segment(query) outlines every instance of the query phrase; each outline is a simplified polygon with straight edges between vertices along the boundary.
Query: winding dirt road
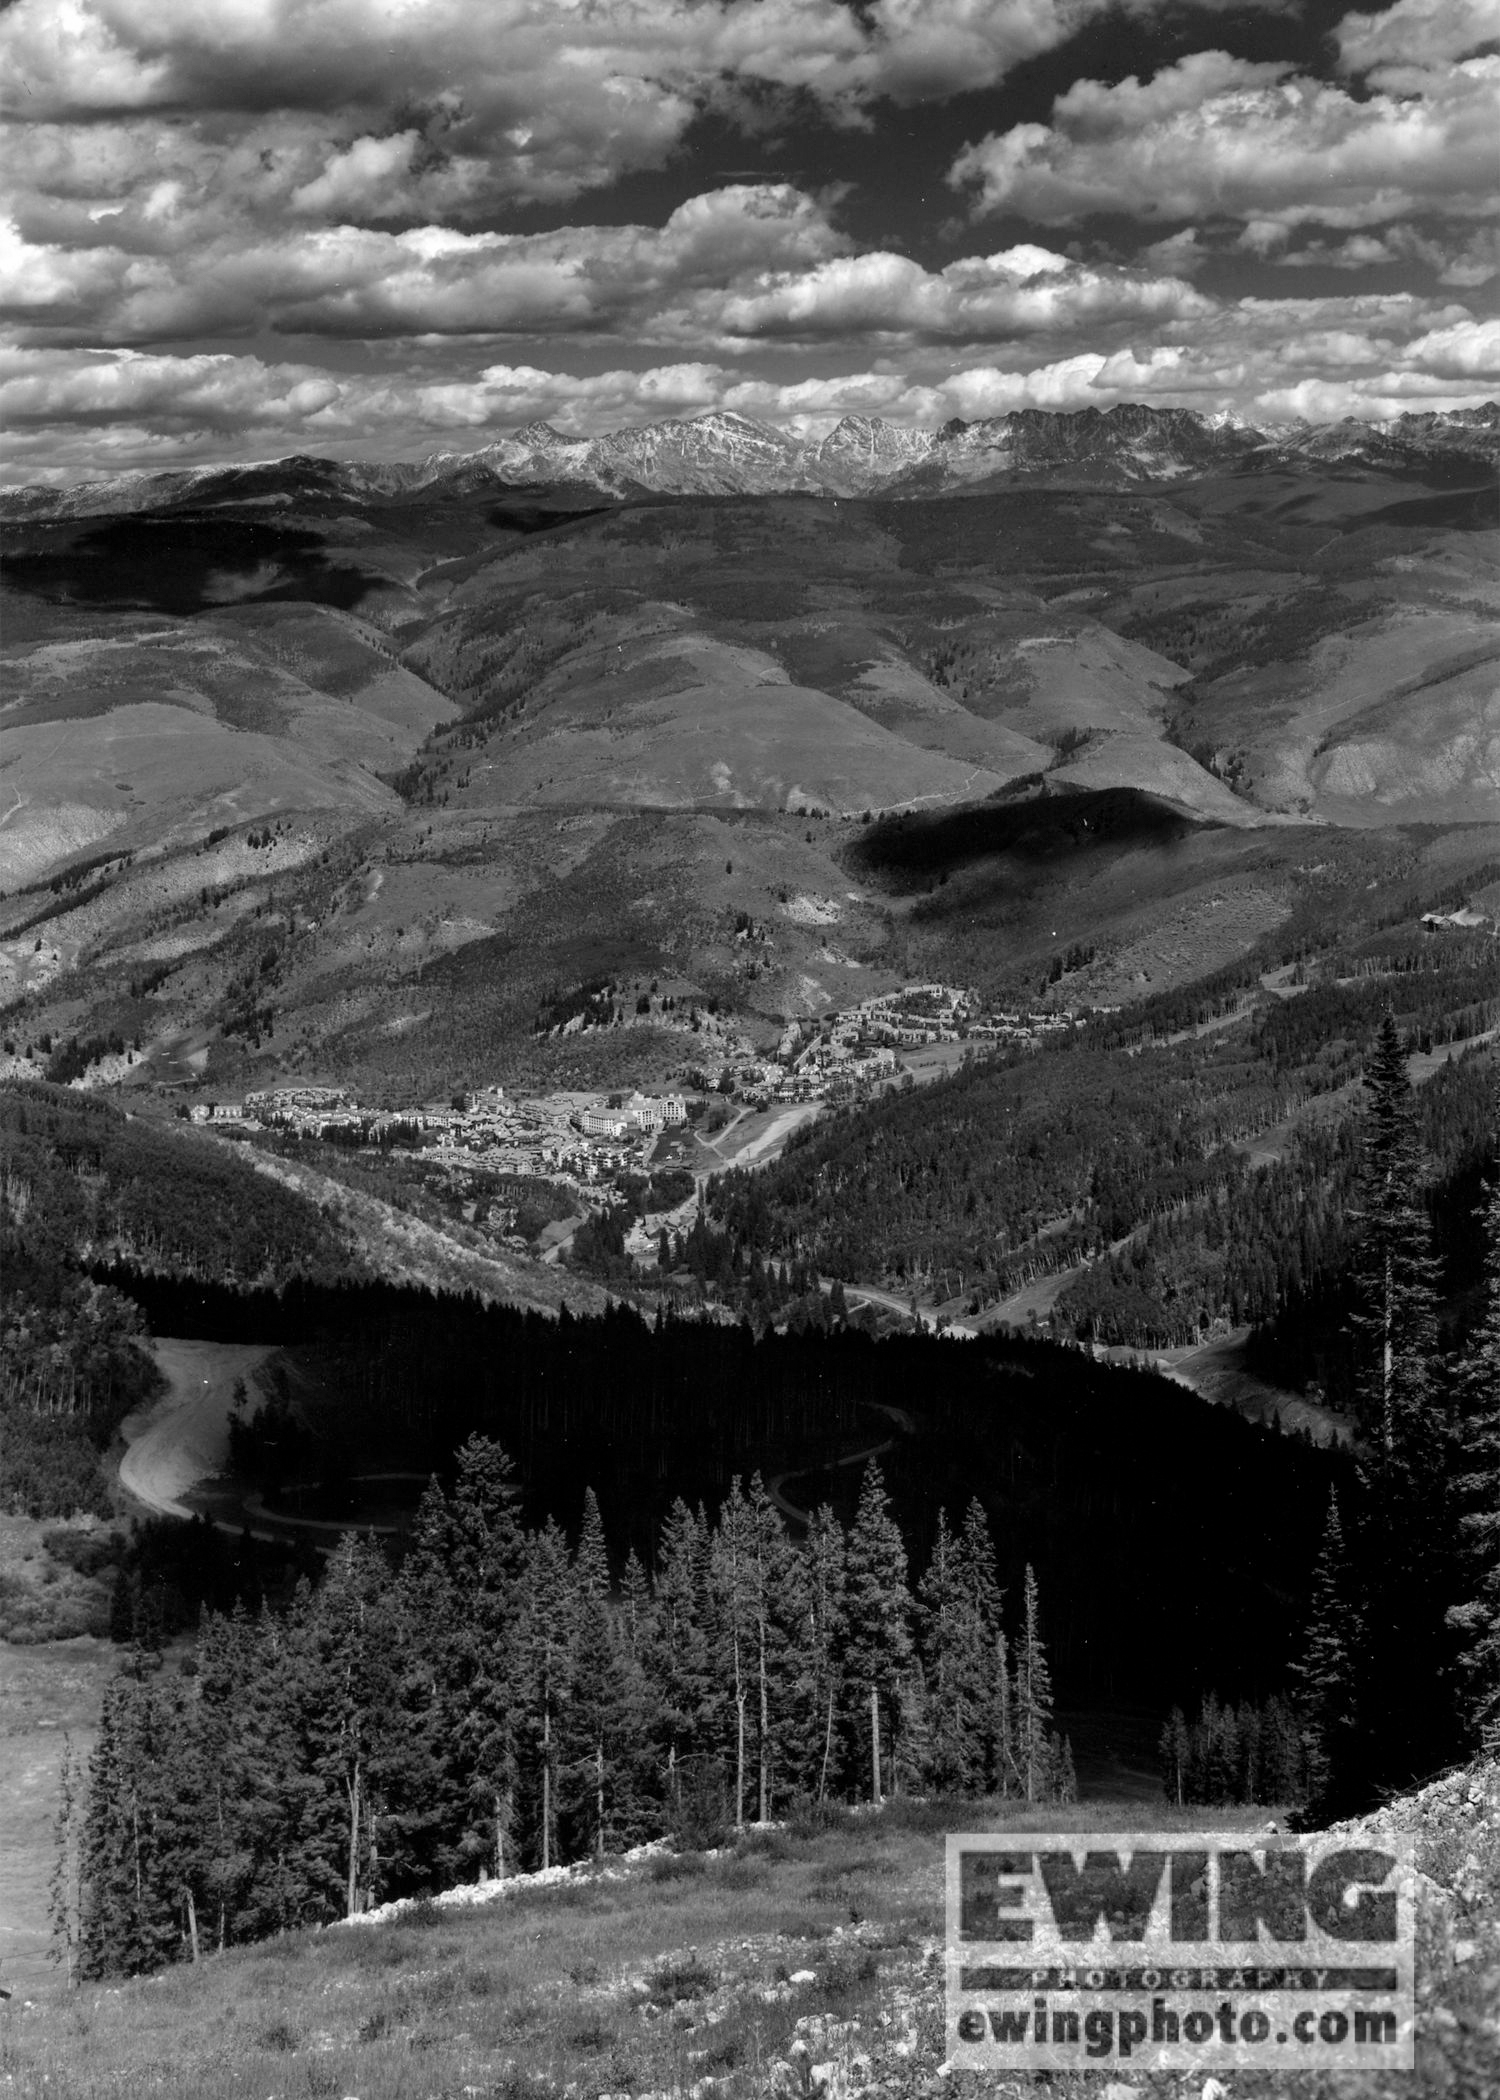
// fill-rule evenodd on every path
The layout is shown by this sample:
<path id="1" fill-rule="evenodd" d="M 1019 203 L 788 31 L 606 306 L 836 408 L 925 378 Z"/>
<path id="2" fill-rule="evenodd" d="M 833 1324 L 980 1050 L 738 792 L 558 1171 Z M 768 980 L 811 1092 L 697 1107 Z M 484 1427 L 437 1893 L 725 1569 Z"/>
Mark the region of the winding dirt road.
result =
<path id="1" fill-rule="evenodd" d="M 255 1370 L 273 1353 L 274 1345 L 230 1344 L 159 1338 L 151 1346 L 169 1386 L 167 1394 L 127 1418 L 120 1429 L 128 1447 L 118 1467 L 121 1485 L 140 1503 L 157 1514 L 189 1519 L 194 1513 L 180 1499 L 199 1481 L 227 1470 L 229 1421 L 237 1381 L 253 1387 Z"/>

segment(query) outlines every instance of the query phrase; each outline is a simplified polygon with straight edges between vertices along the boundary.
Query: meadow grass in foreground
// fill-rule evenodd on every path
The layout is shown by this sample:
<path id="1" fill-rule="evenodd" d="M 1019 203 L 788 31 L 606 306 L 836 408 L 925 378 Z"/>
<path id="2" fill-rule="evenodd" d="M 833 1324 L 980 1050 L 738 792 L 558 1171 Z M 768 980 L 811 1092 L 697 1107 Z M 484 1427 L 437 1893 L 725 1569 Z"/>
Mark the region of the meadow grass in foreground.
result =
<path id="1" fill-rule="evenodd" d="M 117 1986 L 53 1987 L 0 2015 L 0 2094 L 8 2100 L 419 2100 L 558 2100 L 565 2094 L 745 2096 L 813 2090 L 796 2063 L 844 2061 L 894 2095 L 942 2089 L 943 1836 L 946 1830 L 1046 1824 L 1088 1829 L 1141 1823 L 1141 1804 L 1103 1803 L 1043 1811 L 1007 1804 L 904 1803 L 791 1829 L 751 1830 L 718 1854 L 657 1854 L 620 1872 L 527 1889 L 473 1911 L 423 1905 L 388 1923 L 301 1933 Z M 1198 1827 L 1204 1813 L 1160 1808 L 1143 1818 L 1164 1827 Z M 1216 1812 L 1220 1825 L 1255 1828 L 1268 1810 Z"/>
<path id="2" fill-rule="evenodd" d="M 753 1830 L 715 1855 L 663 1853 L 547 1886 L 524 1885 L 485 1908 L 426 1905 L 365 1927 L 306 1932 L 119 1986 L 60 1987 L 0 2010 L 0 2100 L 600 2100 L 939 2100 L 1019 2100 L 1037 2081 L 943 2074 L 943 1834 L 952 1828 L 1259 1829 L 1273 1810 L 1187 1810 L 1116 1800 L 1041 1811 L 1013 1803 L 896 1802 L 881 1813 L 840 1813 L 825 1824 Z M 1418 1933 L 1418 2069 L 1359 2079 L 1360 2100 L 1474 2100 L 1500 2089 L 1500 1767 L 1458 1773 L 1396 1810 L 1395 1826 L 1418 1831 L 1418 1863 L 1435 1891 Z M 1350 2100 L 1348 2075 L 1233 2073 L 1220 2081 L 1230 2100 Z M 1212 2081 L 1131 2071 L 1114 2100 L 1213 2100 Z M 1045 2084 L 1051 2100 L 1104 2100 L 1100 2074 L 1058 2074 Z"/>

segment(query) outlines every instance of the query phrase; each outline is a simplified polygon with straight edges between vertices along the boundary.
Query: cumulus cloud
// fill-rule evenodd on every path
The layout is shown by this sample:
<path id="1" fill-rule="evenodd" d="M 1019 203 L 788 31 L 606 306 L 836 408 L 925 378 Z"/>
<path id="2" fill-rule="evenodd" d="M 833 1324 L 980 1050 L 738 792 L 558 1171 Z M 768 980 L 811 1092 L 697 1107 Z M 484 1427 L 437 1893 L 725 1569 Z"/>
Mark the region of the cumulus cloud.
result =
<path id="1" fill-rule="evenodd" d="M 730 362 L 689 360 L 576 375 L 530 364 L 486 363 L 427 373 L 332 372 L 306 363 L 266 361 L 254 355 L 35 349 L 0 354 L 0 411 L 11 434 L 12 475 L 98 473 L 101 463 L 130 465 L 319 450 L 342 456 L 400 456 L 483 444 L 539 417 L 578 435 L 725 408 L 793 429 L 822 429 L 845 413 L 875 414 L 913 425 L 979 419 L 1026 407 L 1068 409 L 1132 399 L 1235 413 L 1252 422 L 1293 417 L 1392 416 L 1407 408 L 1450 408 L 1480 401 L 1500 383 L 1500 323 L 1475 318 L 1465 307 L 1396 292 L 1324 299 L 1240 300 L 1165 340 L 1042 358 L 974 362 L 936 373 L 877 366 L 781 379 Z"/>
<path id="2" fill-rule="evenodd" d="M 0 222 L 0 297 L 23 346 L 5 369 L 17 457 L 47 467 L 306 449 L 387 454 L 472 442 L 540 416 L 579 432 L 726 407 L 802 429 L 852 410 L 920 422 L 1142 397 L 1251 413 L 1394 413 L 1389 404 L 1483 398 L 1493 345 L 1456 293 L 1487 283 L 1500 264 L 1490 228 L 1500 0 L 1406 0 L 1338 23 L 1324 81 L 1286 65 L 1200 50 L 1144 79 L 1075 81 L 1042 116 L 966 149 L 949 177 L 987 210 L 1018 216 L 1007 243 L 941 266 L 888 240 L 861 249 L 841 226 L 837 194 L 777 181 L 708 182 L 660 224 L 583 223 L 518 234 L 518 204 L 546 210 L 684 152 L 704 114 L 765 133 L 792 121 L 851 126 L 996 83 L 1113 9 L 1155 16 L 1160 0 L 427 0 L 15 0 L 0 9 L 0 69 L 18 118 L 7 156 L 9 216 Z M 384 343 L 364 370 L 235 353 L 268 333 Z M 1351 298 L 1233 300 L 1225 286 L 1319 268 L 1345 275 Z M 1134 258 L 1053 234 L 1099 213 L 1148 225 Z M 168 355 L 172 344 L 218 341 L 219 354 Z M 1212 16 L 1234 0 L 1192 0 Z M 1437 282 L 1430 300 L 1398 287 Z"/>
<path id="3" fill-rule="evenodd" d="M 1477 218 L 1493 208 L 1495 124 L 1500 87 L 1500 58 L 1475 58 L 1422 78 L 1419 92 L 1377 92 L 1358 98 L 1338 86 L 1289 75 L 1289 69 L 1204 51 L 1166 68 L 1147 83 L 1080 81 L 1055 101 L 1050 125 L 1024 124 L 965 149 L 949 171 L 952 184 L 977 191 L 976 210 L 1017 212 L 1049 227 L 1075 223 L 1096 214 L 1124 212 L 1149 223 L 1227 218 L 1286 226 L 1315 222 L 1353 229 L 1401 220 L 1426 209 Z"/>
<path id="4" fill-rule="evenodd" d="M 396 233 L 357 225 L 293 226 L 276 236 L 200 222 L 196 241 L 147 240 L 136 220 L 116 243 L 112 212 L 92 218 L 90 245 L 36 212 L 25 216 L 32 240 L 13 225 L 0 249 L 0 309 L 39 328 L 115 343 L 143 343 L 175 336 L 242 333 L 267 325 L 289 332 L 376 336 L 550 333 L 645 325 L 661 302 L 715 284 L 724 289 L 757 272 L 806 268 L 848 247 L 818 200 L 786 184 L 738 184 L 687 200 L 660 226 L 579 226 L 527 237 L 428 225 Z"/>
<path id="5" fill-rule="evenodd" d="M 1025 244 L 992 255 L 968 257 L 932 273 L 907 257 L 881 250 L 836 258 L 804 271 L 778 273 L 726 297 L 700 300 L 692 313 L 698 324 L 732 337 L 809 339 L 877 334 L 935 340 L 999 340 L 1142 319 L 1182 318 L 1209 312 L 1213 304 L 1180 279 L 1147 272 L 1083 266 L 1035 245 Z"/>
<path id="6" fill-rule="evenodd" d="M 425 225 L 398 233 L 366 226 L 296 224 L 277 237 L 204 230 L 191 246 L 160 236 L 138 216 L 117 246 L 110 237 L 116 215 L 106 211 L 88 221 L 92 239 L 26 239 L 13 227 L 0 248 L 0 308 L 42 337 L 138 344 L 179 337 L 248 333 L 268 325 L 285 333 L 370 337 L 627 333 L 635 340 L 705 346 L 753 340 L 813 341 L 864 336 L 984 342 L 1205 315 L 1213 305 L 1185 281 L 1161 270 L 1084 265 L 1032 243 L 961 259 L 935 272 L 894 251 L 854 252 L 819 200 L 787 184 L 737 184 L 687 200 L 660 226 L 578 226 L 526 236 Z M 27 222 L 37 234 L 63 234 L 57 223 L 33 212 Z M 158 209 L 158 228 L 176 208 L 175 191 Z"/>
<path id="7" fill-rule="evenodd" d="M 1463 289 L 1481 286 L 1500 274 L 1500 226 L 1481 227 L 1459 236 L 1434 237 L 1414 226 L 1401 224 L 1377 233 L 1352 234 L 1336 242 L 1316 238 L 1277 259 L 1286 268 L 1329 268 L 1346 271 L 1399 267 L 1416 261 L 1432 270 L 1439 284 Z"/>
<path id="8" fill-rule="evenodd" d="M 1333 31 L 1343 71 L 1361 75 L 1386 66 L 1436 68 L 1473 55 L 1500 43 L 1500 0 L 1397 0 L 1394 6 L 1375 14 L 1350 13 Z"/>
<path id="9" fill-rule="evenodd" d="M 332 204 L 380 212 L 421 184 L 483 196 L 563 197 L 665 159 L 697 114 L 716 103 L 731 112 L 749 97 L 809 95 L 835 117 L 854 122 L 875 101 L 913 104 L 996 83 L 1019 62 L 1060 44 L 1106 0 L 875 0 L 857 11 L 838 0 L 485 0 L 258 0 L 253 6 L 202 6 L 202 0 L 16 0 L 0 24 L 0 67 L 15 84 L 14 105 L 29 120 L 113 119 L 131 110 L 199 114 L 219 127 L 274 111 L 340 113 L 347 131 L 303 183 L 310 209 Z"/>

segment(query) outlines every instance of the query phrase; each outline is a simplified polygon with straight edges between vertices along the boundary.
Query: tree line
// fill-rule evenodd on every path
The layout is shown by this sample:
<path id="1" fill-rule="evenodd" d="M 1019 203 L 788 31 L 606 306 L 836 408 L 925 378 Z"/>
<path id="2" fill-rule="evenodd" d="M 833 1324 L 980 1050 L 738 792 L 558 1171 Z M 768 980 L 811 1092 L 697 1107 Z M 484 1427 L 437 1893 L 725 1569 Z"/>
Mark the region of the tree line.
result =
<path id="1" fill-rule="evenodd" d="M 1473 1236 L 1483 1249 L 1484 1267 L 1470 1319 L 1443 1348 L 1441 1278 L 1423 1199 L 1423 1134 L 1399 1033 L 1388 1017 L 1367 1063 L 1360 1171 L 1350 1209 L 1355 1244 L 1347 1286 L 1353 1401 L 1361 1433 L 1356 1462 L 1331 1494 L 1308 1604 L 1289 1679 L 1303 1722 L 1312 1812 L 1321 1816 L 1362 1808 L 1379 1795 L 1431 1776 L 1457 1756 L 1500 1749 L 1500 1175 L 1494 1175 Z"/>
<path id="2" fill-rule="evenodd" d="M 371 1541 L 347 1534 L 318 1585 L 302 1584 L 287 1610 L 207 1616 L 192 1655 L 174 1672 L 139 1646 L 110 1687 L 87 1776 L 66 1775 L 53 1910 L 59 1952 L 82 1979 L 144 1971 L 291 1927 L 330 1922 L 388 1898 L 603 1854 L 667 1833 L 694 1844 L 802 1806 L 868 1800 L 924 1789 L 1052 1803 L 1074 1796 L 1071 1751 L 1057 1731 L 1037 1583 L 1028 1568 L 1015 1609 L 1006 1613 L 988 1521 L 976 1501 L 955 1531 L 944 1516 L 918 1580 L 876 1464 L 867 1466 L 852 1520 L 820 1506 L 797 1546 L 761 1476 L 736 1480 L 714 1517 L 677 1500 L 660 1528 L 650 1570 L 634 1552 L 616 1562 L 592 1494 L 572 1541 L 554 1521 L 527 1526 L 511 1461 L 495 1443 L 476 1436 L 463 1445 L 450 1486 L 430 1484 L 399 1569 Z"/>
<path id="3" fill-rule="evenodd" d="M 1194 1804 L 1222 1806 L 1265 1802 L 1290 1806 L 1306 1802 L 1309 1785 L 1309 1756 L 1301 1716 L 1289 1698 L 1275 1697 L 1263 1702 L 1222 1703 L 1211 1693 L 1204 1698 L 1194 1722 L 1189 1723 L 1180 1707 L 1173 1709 L 1157 1745 L 1165 1798 L 1179 1806 Z"/>

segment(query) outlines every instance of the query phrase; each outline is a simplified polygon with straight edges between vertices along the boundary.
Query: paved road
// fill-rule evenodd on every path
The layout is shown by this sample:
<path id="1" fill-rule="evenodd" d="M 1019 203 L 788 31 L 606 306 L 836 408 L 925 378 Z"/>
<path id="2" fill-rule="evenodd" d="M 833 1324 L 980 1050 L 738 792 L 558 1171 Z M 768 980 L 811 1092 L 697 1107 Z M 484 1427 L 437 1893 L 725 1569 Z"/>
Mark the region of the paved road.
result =
<path id="1" fill-rule="evenodd" d="M 273 1345 L 231 1344 L 158 1338 L 152 1349 L 169 1384 L 169 1391 L 149 1407 L 128 1417 L 121 1428 L 128 1447 L 119 1465 L 120 1483 L 136 1500 L 154 1512 L 186 1519 L 194 1514 L 180 1499 L 199 1481 L 222 1473 L 227 1467 L 229 1419 L 237 1381 L 252 1384 L 255 1371 L 273 1352 Z"/>
<path id="2" fill-rule="evenodd" d="M 863 1284 L 845 1284 L 846 1301 L 873 1304 L 910 1318 L 912 1313 L 911 1300 L 876 1287 Z M 941 1333 L 945 1338 L 976 1339 L 979 1331 L 964 1321 L 950 1319 L 939 1329 L 940 1315 L 918 1304 L 917 1316 L 924 1328 L 934 1333 Z M 821 1288 L 826 1292 L 832 1289 L 832 1279 L 820 1278 Z"/>

